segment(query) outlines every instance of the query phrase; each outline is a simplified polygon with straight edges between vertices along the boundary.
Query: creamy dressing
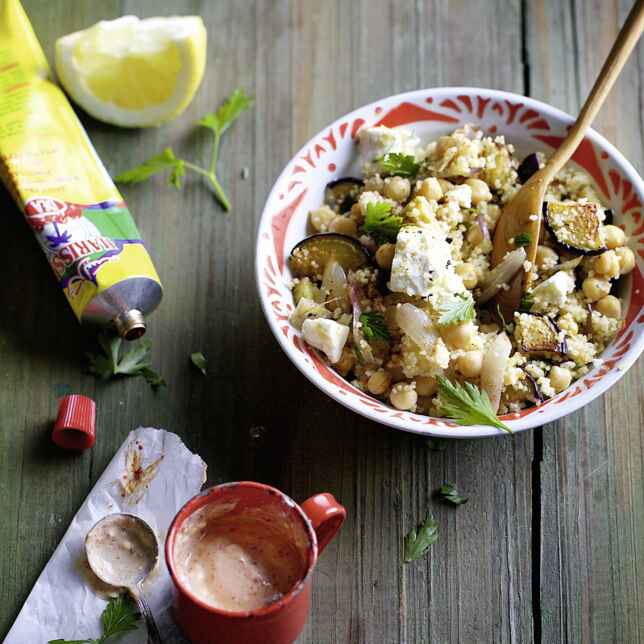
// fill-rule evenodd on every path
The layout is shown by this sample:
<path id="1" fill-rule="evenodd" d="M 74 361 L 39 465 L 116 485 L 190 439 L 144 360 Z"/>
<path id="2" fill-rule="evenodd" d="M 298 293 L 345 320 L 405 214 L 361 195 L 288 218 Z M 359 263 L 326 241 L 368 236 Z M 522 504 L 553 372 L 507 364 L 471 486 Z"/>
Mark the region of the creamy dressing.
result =
<path id="1" fill-rule="evenodd" d="M 100 522 L 91 530 L 86 539 L 86 550 L 89 564 L 96 575 L 102 580 L 115 586 L 129 587 L 133 586 L 150 572 L 156 563 L 158 548 L 155 536 L 144 523 L 140 522 L 134 517 L 126 515 L 113 515 Z"/>
<path id="2" fill-rule="evenodd" d="M 301 539 L 293 539 L 292 526 L 287 527 L 249 510 L 222 516 L 219 506 L 212 504 L 203 507 L 190 516 L 183 524 L 178 534 L 174 551 L 177 573 L 184 586 L 204 602 L 216 608 L 232 611 L 244 611 L 257 609 L 272 604 L 290 591 L 305 574 L 306 562 Z"/>

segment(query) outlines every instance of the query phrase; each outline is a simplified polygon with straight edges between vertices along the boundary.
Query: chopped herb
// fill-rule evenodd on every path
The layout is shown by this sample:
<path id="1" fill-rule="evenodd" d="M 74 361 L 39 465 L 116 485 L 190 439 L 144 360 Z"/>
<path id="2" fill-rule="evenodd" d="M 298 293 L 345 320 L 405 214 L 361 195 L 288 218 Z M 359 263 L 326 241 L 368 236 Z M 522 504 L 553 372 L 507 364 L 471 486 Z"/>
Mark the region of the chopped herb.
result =
<path id="1" fill-rule="evenodd" d="M 416 161 L 414 156 L 400 153 L 388 153 L 376 160 L 383 174 L 395 175 L 405 177 L 414 177 L 418 172 L 421 166 Z"/>
<path id="2" fill-rule="evenodd" d="M 453 383 L 441 375 L 437 377 L 439 387 L 440 403 L 441 409 L 445 415 L 463 425 L 487 425 L 499 428 L 507 432 L 512 433 L 511 429 L 497 418 L 486 392 L 482 391 L 474 384 L 467 382 L 463 384 Z"/>
<path id="3" fill-rule="evenodd" d="M 395 215 L 391 213 L 392 205 L 386 202 L 369 202 L 366 209 L 365 220 L 361 230 L 370 235 L 379 242 L 394 242 L 403 223 L 402 217 Z"/>
<path id="4" fill-rule="evenodd" d="M 438 322 L 439 325 L 449 325 L 464 321 L 473 320 L 475 317 L 474 303 L 470 294 L 460 294 L 454 299 L 445 303 L 438 308 L 441 313 Z"/>
<path id="5" fill-rule="evenodd" d="M 448 439 L 440 438 L 430 438 L 425 441 L 426 446 L 429 450 L 436 451 L 444 451 L 447 447 L 449 443 Z"/>
<path id="6" fill-rule="evenodd" d="M 438 537 L 438 525 L 433 516 L 429 512 L 425 519 L 417 528 L 413 528 L 404 538 L 404 562 L 409 563 L 418 559 L 425 555 L 428 551 L 431 545 L 437 541 Z"/>
<path id="7" fill-rule="evenodd" d="M 103 634 L 97 639 L 69 640 L 60 639 L 50 640 L 47 644 L 103 644 L 111 638 L 122 635 L 126 633 L 137 629 L 137 623 L 140 617 L 133 601 L 128 595 L 123 594 L 110 599 L 102 615 L 102 624 Z"/>
<path id="8" fill-rule="evenodd" d="M 204 376 L 207 375 L 207 360 L 202 352 L 196 352 L 191 354 L 190 358 L 193 365 L 202 372 Z"/>
<path id="9" fill-rule="evenodd" d="M 151 346 L 149 342 L 143 341 L 136 344 L 130 349 L 125 351 L 121 354 L 122 339 L 117 336 L 111 336 L 107 334 L 100 334 L 98 338 L 102 353 L 91 353 L 87 354 L 89 362 L 89 371 L 98 377 L 105 380 L 118 376 L 142 376 L 154 390 L 166 385 L 165 381 L 158 373 L 153 370 L 149 361 Z"/>
<path id="10" fill-rule="evenodd" d="M 512 331 L 510 325 L 506 322 L 502 312 L 499 304 L 497 304 L 497 314 L 499 317 L 505 332 L 512 333 Z"/>
<path id="11" fill-rule="evenodd" d="M 515 246 L 520 247 L 525 247 L 530 245 L 531 241 L 531 235 L 528 233 L 520 233 L 514 238 L 514 242 Z"/>
<path id="12" fill-rule="evenodd" d="M 383 314 L 376 312 L 369 312 L 367 313 L 362 313 L 359 319 L 364 337 L 368 340 L 378 339 L 386 341 L 390 341 L 390 335 Z"/>
<path id="13" fill-rule="evenodd" d="M 533 299 L 526 295 L 521 298 L 519 310 L 523 312 L 529 312 L 534 302 Z"/>
<path id="14" fill-rule="evenodd" d="M 439 493 L 442 498 L 446 501 L 455 505 L 460 505 L 464 504 L 468 501 L 467 497 L 460 496 L 454 484 L 446 482 L 439 489 Z"/>
<path id="15" fill-rule="evenodd" d="M 197 124 L 210 130 L 213 135 L 209 166 L 205 168 L 182 159 L 176 157 L 172 148 L 168 147 L 161 153 L 130 169 L 120 174 L 114 180 L 118 182 L 128 184 L 138 183 L 146 180 L 153 175 L 170 169 L 168 183 L 178 189 L 182 188 L 182 179 L 187 169 L 201 175 L 206 178 L 212 188 L 217 199 L 226 211 L 230 210 L 231 205 L 222 187 L 216 174 L 219 148 L 222 136 L 240 115 L 244 111 L 252 106 L 255 98 L 247 96 L 242 89 L 237 88 L 225 102 L 221 105 L 217 111 L 206 114 Z"/>

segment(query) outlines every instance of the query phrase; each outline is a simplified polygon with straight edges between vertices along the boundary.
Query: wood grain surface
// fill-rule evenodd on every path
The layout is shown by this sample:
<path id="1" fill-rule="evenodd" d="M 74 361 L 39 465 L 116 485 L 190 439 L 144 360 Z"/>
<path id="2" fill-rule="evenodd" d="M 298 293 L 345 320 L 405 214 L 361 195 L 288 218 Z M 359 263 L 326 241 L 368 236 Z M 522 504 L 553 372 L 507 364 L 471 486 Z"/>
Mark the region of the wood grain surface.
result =
<path id="1" fill-rule="evenodd" d="M 307 139 L 339 115 L 376 98 L 424 86 L 468 85 L 522 92 L 574 113 L 583 100 L 630 6 L 627 1 L 411 0 L 192 0 L 23 0 L 50 62 L 56 37 L 126 13 L 141 15 L 202 14 L 210 36 L 205 82 L 185 115 L 160 129 L 126 131 L 106 126 L 80 115 L 102 159 L 114 174 L 170 145 L 190 158 L 207 155 L 207 133 L 194 131 L 193 122 L 239 86 L 256 96 L 256 107 L 235 125 L 222 144 L 220 171 L 234 207 L 226 217 L 203 184 L 191 178 L 179 194 L 158 179 L 123 191 L 159 269 L 166 290 L 163 304 L 149 321 L 154 363 L 169 385 L 156 395 L 141 379 L 99 383 L 84 372 L 84 353 L 92 339 L 77 325 L 33 237 L 6 193 L 0 190 L 4 247 L 0 262 L 0 633 L 4 635 L 80 504 L 127 433 L 141 424 L 176 431 L 208 463 L 210 483 L 250 478 L 274 484 L 299 501 L 320 490 L 334 493 L 350 513 L 340 536 L 325 552 L 318 566 L 311 618 L 300 640 L 301 644 L 339 644 L 561 642 L 644 643 L 644 432 L 642 360 L 602 398 L 562 421 L 533 432 L 478 441 L 451 441 L 445 451 L 431 451 L 423 440 L 370 423 L 331 401 L 300 376 L 276 345 L 264 321 L 256 295 L 253 263 L 255 230 L 267 193 L 286 162 Z M 595 126 L 643 171 L 644 48 L 639 45 Z M 72 456 L 50 445 L 49 434 L 60 394 L 74 391 L 92 396 L 98 403 L 98 442 L 90 453 Z M 428 558 L 406 566 L 401 563 L 402 537 L 431 508 L 442 533 Z M 440 505 L 431 495 L 444 480 L 455 482 L 471 501 L 457 510 Z M 206 379 L 189 364 L 189 353 L 200 350 L 210 359 Z"/>

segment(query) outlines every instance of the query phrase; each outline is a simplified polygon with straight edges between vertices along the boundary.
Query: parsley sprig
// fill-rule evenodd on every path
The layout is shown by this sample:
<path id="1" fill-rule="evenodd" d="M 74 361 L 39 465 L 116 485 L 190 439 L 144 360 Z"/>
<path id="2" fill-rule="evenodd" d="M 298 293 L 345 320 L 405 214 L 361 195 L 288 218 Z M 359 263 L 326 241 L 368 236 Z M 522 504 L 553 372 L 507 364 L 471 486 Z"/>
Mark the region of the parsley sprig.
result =
<path id="1" fill-rule="evenodd" d="M 361 328 L 364 336 L 367 340 L 379 340 L 390 341 L 390 334 L 383 315 L 377 312 L 367 312 L 361 314 L 359 319 L 361 324 Z"/>
<path id="2" fill-rule="evenodd" d="M 110 599 L 102 615 L 101 621 L 103 633 L 98 639 L 66 640 L 62 639 L 50 640 L 47 644 L 103 644 L 112 638 L 137 629 L 137 623 L 140 618 L 134 602 L 128 595 L 123 594 Z"/>
<path id="3" fill-rule="evenodd" d="M 481 390 L 474 384 L 466 382 L 462 385 L 458 383 L 453 383 L 442 376 L 437 376 L 440 399 L 440 405 L 444 414 L 462 425 L 487 425 L 499 428 L 512 434 L 512 430 L 498 419 L 492 407 L 487 393 Z"/>
<path id="4" fill-rule="evenodd" d="M 404 562 L 409 563 L 418 559 L 425 555 L 428 551 L 431 545 L 437 541 L 438 537 L 438 524 L 429 512 L 422 523 L 417 527 L 412 529 L 404 538 Z"/>
<path id="5" fill-rule="evenodd" d="M 470 294 L 460 294 L 447 302 L 443 303 L 439 308 L 441 314 L 437 324 L 445 326 L 465 321 L 473 320 L 475 317 L 474 303 Z"/>
<path id="6" fill-rule="evenodd" d="M 390 203 L 384 202 L 369 202 L 366 209 L 365 220 L 361 230 L 370 235 L 379 242 L 395 242 L 398 233 L 403 224 L 403 220 L 400 216 L 392 214 L 392 207 Z"/>
<path id="7" fill-rule="evenodd" d="M 190 359 L 193 365 L 205 376 L 207 375 L 207 360 L 202 352 L 195 352 L 190 355 Z"/>
<path id="8" fill-rule="evenodd" d="M 395 175 L 403 177 L 415 177 L 421 166 L 416 161 L 414 156 L 400 153 L 388 153 L 383 156 L 376 159 L 382 173 L 391 175 Z"/>
<path id="9" fill-rule="evenodd" d="M 151 345 L 148 341 L 142 341 L 134 345 L 131 349 L 121 352 L 122 338 L 105 334 L 101 334 L 97 338 L 103 353 L 88 353 L 89 372 L 104 380 L 119 376 L 142 376 L 154 390 L 166 385 L 165 381 L 151 366 L 150 359 Z"/>
<path id="10" fill-rule="evenodd" d="M 438 492 L 441 498 L 446 501 L 454 505 L 461 505 L 467 503 L 468 498 L 460 495 L 457 490 L 455 485 L 446 481 L 439 489 Z"/>
<path id="11" fill-rule="evenodd" d="M 530 245 L 532 240 L 530 233 L 520 233 L 514 238 L 514 242 L 515 246 L 520 247 L 526 247 Z"/>
<path id="12" fill-rule="evenodd" d="M 120 183 L 131 184 L 143 182 L 153 175 L 164 171 L 169 170 L 168 183 L 177 189 L 181 189 L 183 180 L 186 170 L 190 170 L 206 178 L 214 193 L 224 210 L 230 211 L 231 205 L 216 174 L 220 143 L 223 135 L 237 119 L 241 113 L 252 106 L 255 98 L 247 96 L 242 89 L 237 88 L 223 104 L 216 111 L 207 114 L 195 123 L 210 130 L 213 135 L 209 166 L 205 168 L 183 159 L 177 158 L 172 148 L 168 146 L 159 154 L 152 157 L 141 164 L 130 169 L 118 175 L 114 180 Z"/>

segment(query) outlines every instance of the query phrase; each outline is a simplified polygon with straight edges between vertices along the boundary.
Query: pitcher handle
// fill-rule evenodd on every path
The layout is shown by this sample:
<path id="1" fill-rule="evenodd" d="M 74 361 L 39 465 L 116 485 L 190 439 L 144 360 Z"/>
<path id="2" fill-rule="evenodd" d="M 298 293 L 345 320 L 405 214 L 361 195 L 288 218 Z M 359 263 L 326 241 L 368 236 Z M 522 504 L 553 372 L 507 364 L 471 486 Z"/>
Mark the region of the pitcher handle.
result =
<path id="1" fill-rule="evenodd" d="M 346 517 L 346 510 L 335 498 L 331 493 L 321 493 L 311 497 L 301 504 L 303 510 L 310 520 L 317 535 L 318 547 L 318 552 L 321 553 L 332 539 L 333 539 L 341 527 Z"/>

